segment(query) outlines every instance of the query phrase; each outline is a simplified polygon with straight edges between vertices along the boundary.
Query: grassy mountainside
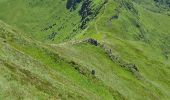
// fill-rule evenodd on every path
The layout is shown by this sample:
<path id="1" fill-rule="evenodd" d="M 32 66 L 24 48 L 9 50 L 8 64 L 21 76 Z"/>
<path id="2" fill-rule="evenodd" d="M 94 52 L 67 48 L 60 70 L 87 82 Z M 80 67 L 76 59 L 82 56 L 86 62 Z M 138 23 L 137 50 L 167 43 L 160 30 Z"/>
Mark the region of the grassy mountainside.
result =
<path id="1" fill-rule="evenodd" d="M 44 100 L 49 99 L 68 99 L 79 100 L 83 99 L 88 100 L 94 99 L 95 100 L 167 100 L 170 98 L 170 44 L 170 33 L 169 29 L 170 25 L 170 4 L 169 0 L 65 0 L 61 1 L 55 0 L 0 0 L 0 68 L 0 99 L 5 99 L 9 100 L 14 99 L 18 100 L 27 99 L 40 99 Z"/>

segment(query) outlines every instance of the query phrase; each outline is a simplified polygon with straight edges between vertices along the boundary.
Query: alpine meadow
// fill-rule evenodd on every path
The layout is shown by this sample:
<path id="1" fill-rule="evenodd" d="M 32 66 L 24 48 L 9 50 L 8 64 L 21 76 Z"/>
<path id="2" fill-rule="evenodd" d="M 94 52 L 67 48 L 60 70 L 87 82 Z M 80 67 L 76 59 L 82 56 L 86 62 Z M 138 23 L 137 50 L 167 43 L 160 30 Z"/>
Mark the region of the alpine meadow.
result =
<path id="1" fill-rule="evenodd" d="M 170 100 L 170 0 L 0 0 L 0 100 Z"/>

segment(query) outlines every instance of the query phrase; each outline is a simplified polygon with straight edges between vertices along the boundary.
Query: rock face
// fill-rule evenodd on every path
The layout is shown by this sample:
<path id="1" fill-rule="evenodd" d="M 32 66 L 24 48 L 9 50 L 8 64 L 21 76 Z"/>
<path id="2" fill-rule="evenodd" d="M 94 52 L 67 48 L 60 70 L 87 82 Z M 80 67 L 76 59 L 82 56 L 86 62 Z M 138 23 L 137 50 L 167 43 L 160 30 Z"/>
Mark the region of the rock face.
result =
<path id="1" fill-rule="evenodd" d="M 81 19 L 82 24 L 81 27 L 80 25 L 81 29 L 85 29 L 86 28 L 86 24 L 88 20 L 89 21 L 91 16 L 93 15 L 92 8 L 91 7 L 92 1 L 90 0 L 85 0 L 82 5 L 81 10 L 80 8 L 79 14 L 80 14 L 82 18 Z"/>
<path id="2" fill-rule="evenodd" d="M 164 5 L 165 6 L 170 7 L 170 0 L 154 0 L 157 4 Z"/>
<path id="3" fill-rule="evenodd" d="M 81 7 L 79 10 L 79 14 L 81 17 L 81 23 L 80 28 L 83 29 L 84 29 L 88 26 L 86 25 L 89 20 L 90 20 L 92 15 L 93 15 L 92 6 L 91 8 L 92 4 L 92 0 L 67 0 L 66 7 L 68 9 L 71 11 L 77 10 L 76 9 L 78 5 L 78 4 L 82 2 Z"/>
<path id="4" fill-rule="evenodd" d="M 99 44 L 97 41 L 97 40 L 90 38 L 84 41 L 93 45 L 98 46 Z"/>
<path id="5" fill-rule="evenodd" d="M 131 72 L 137 79 L 142 79 L 142 77 L 139 70 L 137 65 L 131 62 L 128 62 L 126 61 L 122 58 L 118 56 L 113 54 L 112 49 L 111 49 L 108 47 L 104 45 L 101 45 L 101 46 L 108 56 L 113 62 L 121 67 L 127 71 Z"/>
<path id="6" fill-rule="evenodd" d="M 80 27 L 81 29 L 85 29 L 87 26 L 88 21 L 89 21 L 95 18 L 99 13 L 101 9 L 104 5 L 105 4 L 109 1 L 108 0 L 104 0 L 104 1 L 101 0 L 102 3 L 100 4 L 96 4 L 92 1 L 94 0 L 84 0 L 82 4 L 81 9 L 80 8 L 79 13 L 81 17 L 81 23 L 82 23 Z"/>
<path id="7" fill-rule="evenodd" d="M 70 10 L 71 11 L 76 10 L 77 6 L 77 4 L 78 4 L 83 0 L 67 0 L 66 8 Z"/>
<path id="8" fill-rule="evenodd" d="M 79 28 L 84 29 L 88 26 L 87 25 L 88 22 L 96 17 L 100 11 L 100 10 L 104 5 L 104 4 L 108 2 L 108 0 L 104 0 L 104 1 L 101 0 L 101 3 L 100 4 L 96 3 L 95 4 L 93 0 L 67 0 L 66 7 L 68 9 L 71 11 L 73 11 L 77 9 L 78 8 L 79 8 L 78 6 L 80 6 L 80 8 L 81 9 L 78 9 L 79 14 L 81 17 L 81 26 L 80 24 Z"/>

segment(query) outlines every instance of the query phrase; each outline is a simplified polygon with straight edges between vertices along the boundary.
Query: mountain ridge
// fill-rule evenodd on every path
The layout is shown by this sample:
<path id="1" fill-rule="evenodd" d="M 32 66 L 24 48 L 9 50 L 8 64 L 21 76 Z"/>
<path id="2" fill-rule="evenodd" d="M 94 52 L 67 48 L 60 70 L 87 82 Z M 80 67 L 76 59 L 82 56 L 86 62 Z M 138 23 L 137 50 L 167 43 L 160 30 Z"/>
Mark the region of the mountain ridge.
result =
<path id="1" fill-rule="evenodd" d="M 170 91 L 170 65 L 169 61 L 170 51 L 170 38 L 169 40 L 170 33 L 169 28 L 170 24 L 169 9 L 169 0 L 86 0 L 66 0 L 62 1 L 50 0 L 0 0 L 0 7 L 0 36 L 0 99 L 14 100 L 33 99 L 35 100 L 40 99 L 44 100 L 49 99 L 90 100 L 88 99 L 101 100 L 168 100 Z"/>

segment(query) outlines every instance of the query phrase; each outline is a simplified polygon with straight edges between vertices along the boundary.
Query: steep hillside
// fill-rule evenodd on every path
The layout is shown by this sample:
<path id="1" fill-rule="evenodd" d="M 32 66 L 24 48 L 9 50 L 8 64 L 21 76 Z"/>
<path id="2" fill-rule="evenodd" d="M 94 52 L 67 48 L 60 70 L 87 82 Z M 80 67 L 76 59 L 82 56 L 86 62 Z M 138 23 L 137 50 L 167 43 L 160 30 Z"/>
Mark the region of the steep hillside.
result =
<path id="1" fill-rule="evenodd" d="M 98 0 L 94 1 L 88 0 L 80 1 L 82 0 L 70 0 L 66 1 L 66 0 L 62 1 L 50 0 L 12 0 L 2 0 L 0 4 L 0 8 L 2 13 L 0 15 L 1 19 L 10 24 L 17 27 L 18 28 L 22 31 L 27 33 L 28 35 L 33 37 L 36 39 L 43 41 L 50 41 L 61 42 L 65 40 L 68 40 L 74 36 L 75 34 L 80 33 L 81 29 L 87 28 L 86 24 L 87 22 L 95 17 L 101 8 L 104 2 L 102 0 Z"/>
<path id="2" fill-rule="evenodd" d="M 77 100 L 129 100 L 169 100 L 170 96 L 170 33 L 169 29 L 170 25 L 170 0 L 60 0 L 0 0 L 0 75 L 0 99 L 14 100 L 33 99 L 44 100 L 48 99 Z"/>

